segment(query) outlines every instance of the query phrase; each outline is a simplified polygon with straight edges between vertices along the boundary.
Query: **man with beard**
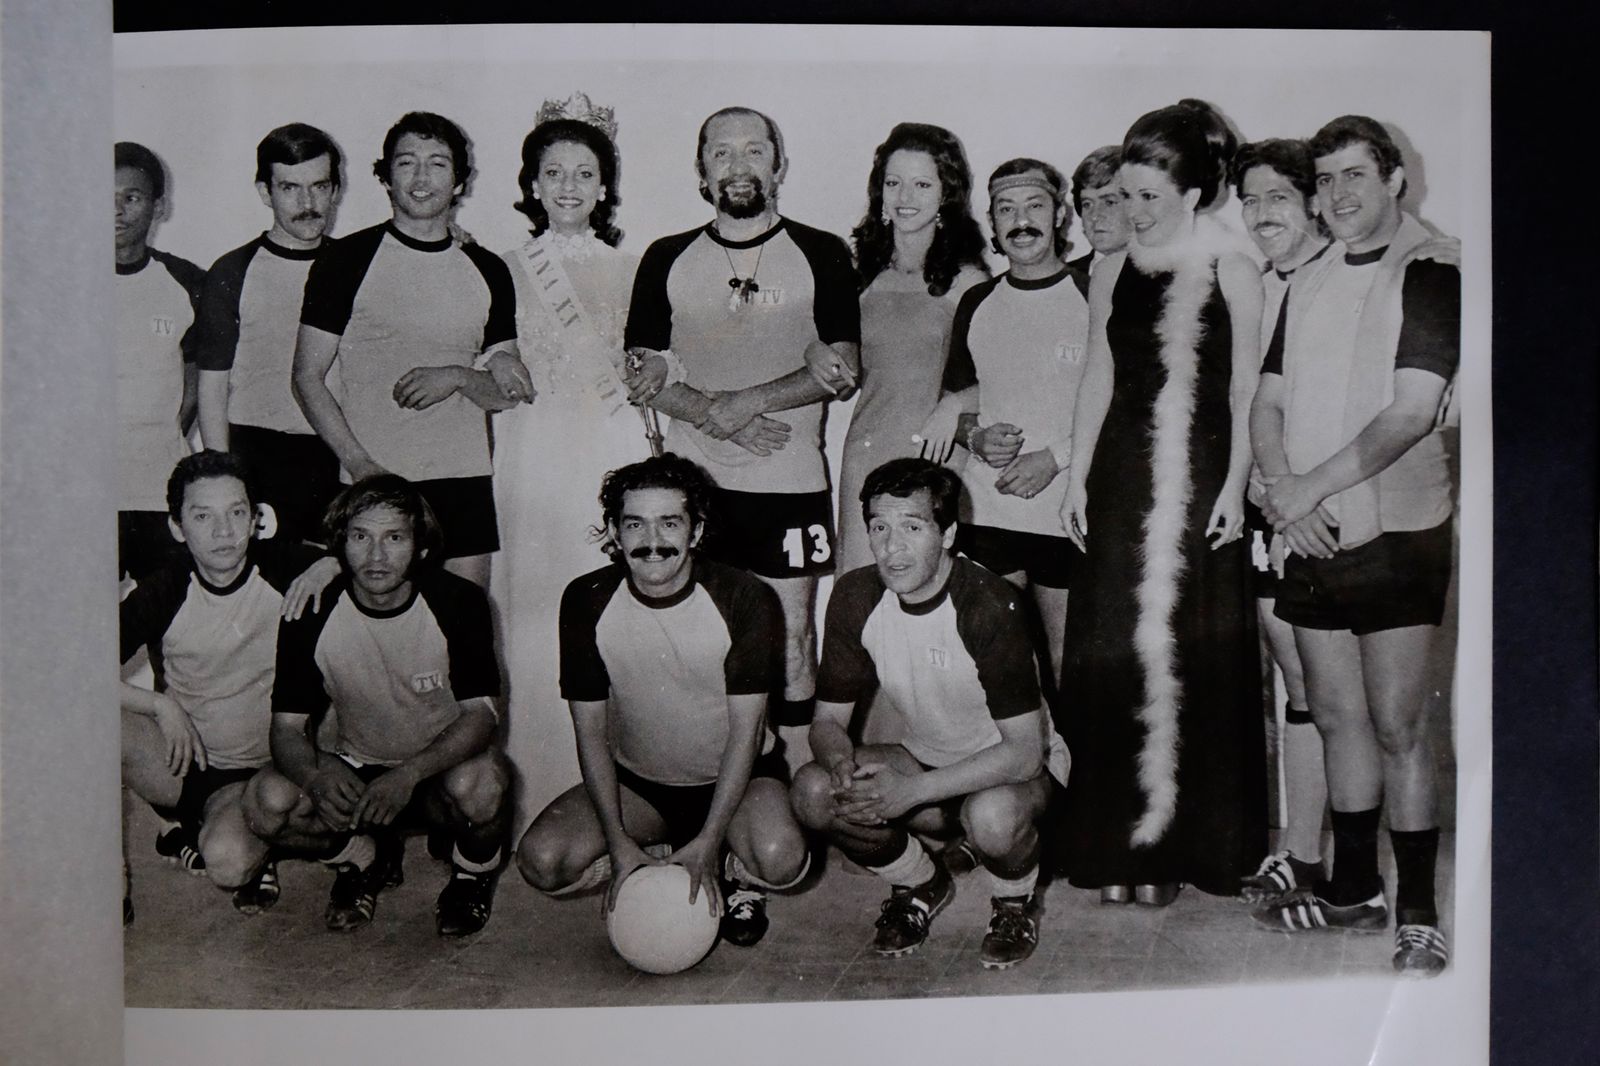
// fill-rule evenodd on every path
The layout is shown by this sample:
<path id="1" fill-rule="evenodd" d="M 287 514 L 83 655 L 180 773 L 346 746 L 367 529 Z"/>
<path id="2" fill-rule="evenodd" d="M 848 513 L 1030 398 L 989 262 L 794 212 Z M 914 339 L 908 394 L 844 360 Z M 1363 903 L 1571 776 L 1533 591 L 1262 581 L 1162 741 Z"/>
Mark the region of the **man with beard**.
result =
<path id="1" fill-rule="evenodd" d="M 118 521 L 119 565 L 123 574 L 136 579 L 168 562 L 177 553 L 168 528 L 166 484 L 174 465 L 191 451 L 186 437 L 195 414 L 195 354 L 198 332 L 193 328 L 205 273 L 191 262 L 149 247 L 149 231 L 167 212 L 165 171 L 161 162 L 149 148 L 133 142 L 117 142 L 114 148 L 114 207 L 117 333 L 115 355 L 119 433 L 120 489 Z"/>
<path id="2" fill-rule="evenodd" d="M 292 375 L 293 391 L 309 423 L 331 448 L 351 481 L 390 471 L 413 481 L 445 527 L 441 555 L 446 568 L 485 586 L 490 554 L 499 547 L 486 412 L 531 398 L 531 382 L 516 355 L 515 295 L 509 271 L 500 258 L 471 243 L 458 242 L 450 230 L 451 213 L 471 174 L 467 137 L 451 120 L 429 112 L 410 112 L 389 129 L 373 171 L 388 191 L 393 219 L 333 243 L 314 262 L 307 279 Z M 485 369 L 500 360 L 515 372 L 517 386 L 503 391 Z M 337 360 L 342 396 L 336 396 L 324 379 Z"/>
<path id="3" fill-rule="evenodd" d="M 1281 742 L 1286 818 L 1281 850 L 1266 857 L 1257 872 L 1243 879 L 1240 893 L 1247 902 L 1260 903 L 1307 885 L 1321 876 L 1321 835 L 1327 796 L 1321 739 L 1307 707 L 1303 675 L 1291 625 L 1276 617 L 1277 570 L 1282 564 L 1282 543 L 1258 507 L 1263 487 L 1256 478 L 1246 504 L 1246 530 L 1251 539 L 1259 619 L 1270 655 L 1282 672 L 1286 699 L 1281 719 L 1274 713 L 1274 729 Z M 1296 269 L 1321 258 L 1330 246 L 1316 212 L 1314 162 L 1304 141 L 1274 139 L 1242 145 L 1231 163 L 1230 178 L 1240 199 L 1244 226 L 1267 261 L 1264 270 L 1263 347 L 1267 346 L 1286 307 L 1285 297 Z"/>
<path id="4" fill-rule="evenodd" d="M 1123 194 L 1118 178 L 1121 156 L 1121 145 L 1109 145 L 1096 150 L 1082 160 L 1072 175 L 1073 204 L 1082 222 L 1084 234 L 1091 247 L 1091 252 L 1069 262 L 1086 280 L 1101 259 L 1126 247 L 1131 234 L 1125 211 Z"/>
<path id="5" fill-rule="evenodd" d="M 1460 361 L 1459 243 L 1435 236 L 1400 206 L 1407 184 L 1400 151 L 1386 130 L 1372 118 L 1346 115 L 1325 125 L 1311 141 L 1319 211 L 1339 244 L 1319 261 L 1295 272 L 1281 329 L 1268 350 L 1252 415 L 1252 440 L 1266 491 L 1262 509 L 1291 549 L 1279 588 L 1277 615 L 1294 626 L 1312 713 L 1324 743 L 1334 838 L 1332 877 L 1255 913 L 1262 925 L 1289 931 L 1335 928 L 1380 931 L 1389 914 L 1378 864 L 1378 828 L 1386 806 L 1397 879 L 1395 969 L 1404 975 L 1431 976 L 1443 971 L 1449 957 L 1437 914 L 1434 885 L 1439 832 L 1434 760 L 1423 717 L 1431 643 L 1443 616 L 1451 570 L 1453 505 L 1447 450 L 1439 429 L 1442 402 Z"/>
<path id="6" fill-rule="evenodd" d="M 613 563 L 571 582 L 560 608 L 561 688 L 573 715 L 583 781 L 545 807 L 524 836 L 516 854 L 519 867 L 530 884 L 552 895 L 569 895 L 611 879 L 609 905 L 626 877 L 642 865 L 662 862 L 664 849 L 691 874 L 691 901 L 703 894 L 727 941 L 745 947 L 760 941 L 768 926 L 762 889 L 788 887 L 804 876 L 807 846 L 789 810 L 786 768 L 764 719 L 768 695 L 777 680 L 780 614 L 772 592 L 748 574 L 705 558 L 696 549 L 706 531 L 715 487 L 706 473 L 690 460 L 669 454 L 611 471 L 602 484 L 603 528 Z"/>
<path id="7" fill-rule="evenodd" d="M 487 597 L 472 583 L 436 567 L 441 530 L 419 489 L 392 473 L 360 480 L 339 493 L 328 511 L 324 535 L 343 565 L 344 576 L 329 587 L 318 610 L 279 628 L 269 741 L 274 765 L 249 781 L 244 798 L 245 820 L 254 833 L 280 849 L 306 852 L 337 870 L 324 920 L 330 929 L 345 932 L 371 922 L 380 888 L 399 883 L 400 833 L 421 823 L 451 862 L 451 876 L 435 905 L 438 935 L 453 938 L 478 932 L 488 921 L 509 818 L 510 768 L 494 741 L 500 685 Z M 335 716 L 329 750 L 318 749 L 316 727 L 331 710 Z"/>
<path id="8" fill-rule="evenodd" d="M 715 479 L 718 525 L 703 549 L 708 556 L 753 572 L 776 591 L 784 614 L 785 690 L 773 716 L 780 726 L 800 727 L 809 720 L 815 681 L 814 604 L 817 576 L 833 570 L 834 534 L 828 475 L 822 449 L 823 400 L 852 386 L 858 367 L 860 333 L 856 278 L 847 246 L 836 237 L 779 216 L 776 196 L 788 165 L 781 133 L 772 119 L 747 107 L 729 107 L 710 115 L 700 129 L 696 161 L 702 196 L 715 207 L 716 218 L 704 227 L 658 240 L 647 249 L 636 276 L 625 340 L 628 349 L 675 353 L 685 375 L 649 402 L 673 419 L 665 448 L 701 464 Z M 808 363 L 822 367 L 821 378 L 813 378 Z"/>
<path id="9" fill-rule="evenodd" d="M 1087 285 L 1064 261 L 1065 240 L 1059 235 L 1070 213 L 1057 169 L 1039 160 L 1019 157 L 998 166 L 989 181 L 994 246 L 1009 259 L 1009 271 L 967 290 L 956 309 L 942 390 L 961 397 L 971 412 L 960 417 L 956 439 L 971 449 L 974 459 L 961 471 L 967 499 L 956 547 L 969 558 L 1033 593 L 1053 681 L 1060 676 L 1069 586 L 1080 552 L 1063 533 L 1059 511 L 1065 492 L 1073 416 L 1088 336 L 1088 307 L 1081 288 Z"/>
<path id="10" fill-rule="evenodd" d="M 320 517 L 339 488 L 338 460 L 312 428 L 292 396 L 290 380 L 307 272 L 323 241 L 341 185 L 341 152 L 325 132 L 301 122 L 274 129 L 257 145 L 255 187 L 274 217 L 270 230 L 218 259 L 208 273 L 199 312 L 199 425 L 206 448 L 238 454 L 253 472 L 263 513 L 263 532 L 293 541 L 319 538 Z"/>

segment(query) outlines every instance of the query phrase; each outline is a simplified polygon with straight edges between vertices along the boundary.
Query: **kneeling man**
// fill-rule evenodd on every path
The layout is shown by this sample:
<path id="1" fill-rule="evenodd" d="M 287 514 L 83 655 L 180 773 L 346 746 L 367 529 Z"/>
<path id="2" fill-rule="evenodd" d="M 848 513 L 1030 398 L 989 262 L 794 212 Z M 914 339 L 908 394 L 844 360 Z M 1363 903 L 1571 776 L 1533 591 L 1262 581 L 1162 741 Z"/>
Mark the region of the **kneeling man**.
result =
<path id="1" fill-rule="evenodd" d="M 330 929 L 350 930 L 371 921 L 378 890 L 398 881 L 399 832 L 418 821 L 451 840 L 452 877 L 437 900 L 437 931 L 444 937 L 478 932 L 488 921 L 506 826 L 510 767 L 493 743 L 500 690 L 487 597 L 476 585 L 436 566 L 442 537 L 436 518 L 414 485 L 395 474 L 365 478 L 341 492 L 329 509 L 323 532 L 345 565 L 346 576 L 329 588 L 323 608 L 280 628 L 270 734 L 274 768 L 251 781 L 245 797 L 245 816 L 256 833 L 280 846 L 307 850 L 338 870 L 325 918 Z M 312 725 L 331 709 L 336 714 L 333 752 L 318 750 Z M 387 860 L 376 861 L 380 843 Z"/>
<path id="2" fill-rule="evenodd" d="M 964 828 L 968 844 L 993 879 L 993 915 L 979 956 L 985 968 L 1003 969 L 1029 958 L 1037 942 L 1040 907 L 1036 887 L 1041 846 L 1037 826 L 1052 792 L 1051 773 L 1064 776 L 1064 754 L 1044 709 L 1033 645 L 1016 590 L 1004 580 L 953 552 L 961 481 L 951 470 L 919 458 L 889 461 L 868 475 L 860 496 L 876 566 L 854 570 L 839 580 L 828 605 L 816 716 L 809 735 L 816 761 L 801 769 L 793 785 L 793 804 L 802 824 L 825 833 L 844 854 L 890 883 L 891 894 L 877 923 L 875 950 L 886 957 L 910 954 L 926 939 L 930 922 L 955 896 L 952 875 L 912 834 L 946 835 Z M 908 733 L 898 745 L 854 745 L 847 730 L 857 702 L 880 687 L 902 712 Z"/>
<path id="3" fill-rule="evenodd" d="M 714 482 L 690 460 L 669 454 L 611 471 L 601 489 L 605 537 L 614 563 L 576 579 L 566 589 L 560 608 L 560 685 L 574 719 L 582 781 L 542 810 L 518 846 L 517 865 L 531 885 L 554 896 L 590 889 L 611 876 L 609 907 L 625 877 L 642 865 L 662 862 L 665 850 L 691 874 L 690 903 L 703 893 L 711 913 L 720 914 L 722 938 L 742 947 L 757 943 L 768 929 L 763 888 L 788 888 L 804 876 L 809 852 L 789 809 L 785 765 L 766 721 L 768 695 L 782 683 L 782 618 L 776 597 L 757 577 L 705 558 L 694 550 L 704 535 Z"/>

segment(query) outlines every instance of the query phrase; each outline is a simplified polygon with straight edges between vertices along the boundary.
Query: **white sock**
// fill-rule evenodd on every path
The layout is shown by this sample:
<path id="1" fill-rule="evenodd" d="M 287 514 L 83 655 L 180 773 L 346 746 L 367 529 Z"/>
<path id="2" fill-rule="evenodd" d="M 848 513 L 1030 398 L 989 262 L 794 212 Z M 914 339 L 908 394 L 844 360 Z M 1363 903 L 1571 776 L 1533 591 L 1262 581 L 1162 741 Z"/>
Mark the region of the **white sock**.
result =
<path id="1" fill-rule="evenodd" d="M 351 864 L 362 870 L 367 869 L 376 858 L 376 845 L 374 840 L 369 834 L 354 834 L 347 841 L 344 847 L 337 855 L 322 860 L 326 865 L 333 866 Z"/>
<path id="2" fill-rule="evenodd" d="M 992 884 L 992 895 L 997 898 L 1026 897 L 1032 893 L 1036 885 L 1038 874 L 1038 866 L 1036 865 L 1018 878 L 1010 879 L 1003 878 L 992 871 L 988 871 Z"/>
<path id="3" fill-rule="evenodd" d="M 1284 848 L 1301 861 L 1315 863 L 1320 861 L 1324 812 L 1327 798 L 1322 738 L 1314 723 L 1297 722 L 1286 725 L 1283 749 L 1287 798 L 1287 823 L 1284 838 Z"/>
<path id="4" fill-rule="evenodd" d="M 884 866 L 870 866 L 866 867 L 893 886 L 915 886 L 923 884 L 935 876 L 936 870 L 933 861 L 920 841 L 911 836 L 908 840 L 905 851 L 896 859 Z"/>
<path id="5" fill-rule="evenodd" d="M 761 889 L 781 891 L 793 887 L 803 880 L 809 870 L 811 855 L 807 852 L 800 869 L 794 878 L 783 884 L 774 884 L 763 880 L 751 872 L 743 863 L 736 854 L 729 851 L 726 872 L 727 878 L 738 886 L 753 886 Z"/>
<path id="6" fill-rule="evenodd" d="M 467 860 L 463 855 L 457 845 L 452 848 L 452 864 L 457 870 L 476 875 L 480 875 L 491 872 L 498 868 L 501 860 L 501 849 L 497 848 L 489 860 L 483 863 L 478 863 Z"/>

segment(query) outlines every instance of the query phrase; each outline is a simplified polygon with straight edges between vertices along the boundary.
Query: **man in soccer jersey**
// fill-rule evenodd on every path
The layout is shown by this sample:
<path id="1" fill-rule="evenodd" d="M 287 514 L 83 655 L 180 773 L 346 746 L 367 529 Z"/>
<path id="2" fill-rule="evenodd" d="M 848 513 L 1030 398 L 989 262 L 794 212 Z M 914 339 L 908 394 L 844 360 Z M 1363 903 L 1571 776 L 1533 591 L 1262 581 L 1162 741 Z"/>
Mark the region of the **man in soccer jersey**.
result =
<path id="1" fill-rule="evenodd" d="M 833 570 L 834 528 L 822 436 L 824 400 L 851 387 L 858 369 L 860 332 L 856 280 L 848 248 L 839 238 L 779 216 L 777 194 L 788 165 L 781 132 L 770 118 L 747 107 L 729 107 L 710 115 L 700 129 L 696 158 L 701 194 L 716 210 L 706 226 L 655 241 L 646 251 L 636 276 L 625 337 L 628 348 L 675 354 L 685 376 L 650 401 L 673 419 L 665 447 L 702 465 L 715 479 L 717 525 L 703 547 L 706 556 L 753 572 L 776 591 L 783 611 L 784 692 L 772 715 L 779 726 L 803 726 L 809 719 L 815 680 L 814 604 L 817 576 Z M 823 366 L 822 378 L 813 378 L 807 361 Z"/>
<path id="2" fill-rule="evenodd" d="M 1027 157 L 1003 162 L 989 178 L 990 216 L 995 247 L 1008 258 L 1008 271 L 966 290 L 957 306 L 944 373 L 942 406 L 959 402 L 969 413 L 960 415 L 956 437 L 974 456 L 961 471 L 966 491 L 957 549 L 977 563 L 1029 590 L 1041 623 L 1053 688 L 1062 666 L 1069 587 L 1082 554 L 1063 533 L 1059 510 L 1065 494 L 1076 391 L 1083 375 L 1088 333 L 1087 276 L 1065 264 L 1065 223 L 1071 214 L 1059 172 L 1050 164 Z"/>
<path id="3" fill-rule="evenodd" d="M 952 875 L 913 833 L 947 837 L 961 831 L 992 882 L 992 917 L 979 954 L 984 968 L 1008 968 L 1028 958 L 1037 944 L 1040 905 L 1036 886 L 1040 854 L 1039 824 L 1057 780 L 1065 779 L 1065 754 L 1043 703 L 1037 661 L 1014 586 L 953 552 L 961 479 L 947 468 L 916 457 L 890 461 L 869 474 L 860 497 L 876 564 L 841 576 L 829 600 L 811 746 L 817 760 L 798 771 L 791 794 L 801 824 L 824 833 L 844 854 L 888 882 L 892 889 L 878 922 L 874 950 L 891 958 L 915 951 L 927 937 L 930 923 L 955 895 Z M 902 712 L 907 732 L 898 744 L 857 745 L 848 730 L 856 705 L 880 688 Z"/>
<path id="4" fill-rule="evenodd" d="M 1121 145 L 1108 145 L 1096 150 L 1082 160 L 1071 176 L 1073 204 L 1081 220 L 1085 236 L 1091 247 L 1089 253 L 1070 261 L 1069 265 L 1088 277 L 1099 262 L 1107 256 L 1125 248 L 1131 236 L 1131 230 L 1126 216 L 1123 193 L 1117 178 L 1121 159 Z"/>
<path id="5" fill-rule="evenodd" d="M 1329 253 L 1299 268 L 1290 286 L 1283 321 L 1267 352 L 1251 419 L 1255 457 L 1266 488 L 1262 508 L 1291 550 L 1279 585 L 1276 613 L 1294 627 L 1311 711 L 1323 738 L 1334 838 L 1332 877 L 1255 913 L 1257 920 L 1274 929 L 1384 929 L 1389 912 L 1378 866 L 1378 828 L 1385 809 L 1397 875 L 1395 968 L 1404 975 L 1432 976 L 1444 970 L 1449 956 L 1437 913 L 1434 885 L 1439 831 L 1434 758 L 1423 721 L 1431 645 L 1443 616 L 1452 563 L 1452 491 L 1440 412 L 1460 357 L 1460 287 L 1458 242 L 1436 237 L 1400 206 L 1407 182 L 1400 151 L 1384 127 L 1367 116 L 1345 116 L 1328 123 L 1311 139 L 1319 211 L 1338 242 Z"/>
<path id="6" fill-rule="evenodd" d="M 115 348 L 120 476 L 118 527 L 119 565 L 123 574 L 136 579 L 168 562 L 176 553 L 169 529 L 165 487 L 175 463 L 191 451 L 186 438 L 196 410 L 195 321 L 205 273 L 193 263 L 149 247 L 150 230 L 167 212 L 165 168 L 152 151 L 132 141 L 115 144 L 114 206 L 117 331 Z"/>
<path id="7" fill-rule="evenodd" d="M 284 625 L 279 631 L 270 738 L 274 766 L 251 781 L 245 797 L 246 820 L 256 834 L 280 847 L 308 852 L 338 870 L 326 914 L 328 928 L 345 931 L 370 922 L 380 888 L 398 882 L 399 833 L 418 824 L 430 828 L 430 850 L 446 848 L 453 872 L 436 905 L 438 934 L 459 937 L 480 931 L 489 918 L 508 814 L 510 766 L 494 744 L 500 686 L 486 595 L 476 585 L 436 566 L 442 533 L 420 490 L 395 474 L 363 478 L 335 498 L 324 531 L 346 572 L 327 592 L 320 610 Z M 330 750 L 318 750 L 315 725 L 331 709 L 337 726 Z"/>
<path id="8" fill-rule="evenodd" d="M 612 564 L 572 581 L 563 596 L 560 618 L 561 688 L 573 715 L 584 782 L 554 800 L 535 820 L 518 847 L 518 864 L 528 882 L 551 895 L 568 895 L 611 879 L 610 901 L 626 877 L 641 865 L 662 862 L 660 844 L 691 874 L 691 901 L 703 894 L 707 906 L 721 915 L 721 936 L 740 947 L 757 943 L 768 928 L 763 889 L 789 887 L 804 877 L 809 853 L 788 804 L 787 771 L 765 719 L 768 696 L 779 675 L 781 617 L 773 593 L 749 574 L 707 558 L 696 549 L 706 532 L 716 489 L 707 474 L 690 460 L 670 454 L 611 471 L 602 485 L 603 526 Z"/>
<path id="9" fill-rule="evenodd" d="M 1286 698 L 1282 719 L 1274 718 L 1283 756 L 1283 786 L 1287 816 L 1281 850 L 1266 857 L 1258 870 L 1241 881 L 1241 896 L 1256 904 L 1310 884 L 1322 876 L 1321 839 L 1327 796 L 1321 739 L 1307 705 L 1303 677 L 1292 626 L 1276 616 L 1277 569 L 1281 567 L 1282 542 L 1259 509 L 1263 486 L 1256 480 L 1246 506 L 1246 530 L 1251 539 L 1258 614 L 1269 651 L 1281 670 Z M 1264 300 L 1262 345 L 1265 349 L 1286 307 L 1285 297 L 1296 270 L 1323 257 L 1331 245 L 1317 214 L 1314 162 L 1305 141 L 1273 139 L 1241 145 L 1231 162 L 1230 177 L 1239 198 L 1246 230 L 1267 261 L 1263 271 Z"/>
<path id="10" fill-rule="evenodd" d="M 246 781 L 270 761 L 268 732 L 279 614 L 294 616 L 337 574 L 337 564 L 305 546 L 252 538 L 257 516 L 245 467 L 235 455 L 204 450 L 179 460 L 167 483 L 170 533 L 187 552 L 146 575 L 120 604 L 121 656 L 125 663 L 141 648 L 147 649 L 155 678 L 154 690 L 122 682 L 122 766 L 125 785 L 153 806 L 164 823 L 155 845 L 161 855 L 233 892 L 233 905 L 249 914 L 273 905 L 278 895 L 276 872 L 269 860 L 267 845 L 246 828 L 240 803 Z"/>
<path id="11" fill-rule="evenodd" d="M 269 230 L 218 259 L 208 271 L 198 317 L 199 425 L 205 447 L 237 453 L 251 468 L 261 500 L 264 525 L 278 537 L 296 541 L 320 538 L 320 518 L 339 487 L 339 461 L 306 419 L 291 391 L 291 373 L 307 273 L 322 244 L 341 186 L 342 153 L 325 132 L 300 122 L 269 131 L 256 148 L 255 185 L 273 220 Z"/>
<path id="12" fill-rule="evenodd" d="M 427 112 L 410 112 L 390 128 L 373 170 L 390 195 L 392 220 L 333 242 L 314 262 L 307 279 L 292 374 L 293 391 L 309 423 L 333 451 L 351 481 L 390 471 L 414 482 L 444 526 L 442 556 L 446 568 L 485 586 L 490 556 L 498 547 L 486 413 L 531 398 L 530 379 L 515 353 L 515 299 L 510 273 L 499 257 L 451 235 L 451 213 L 472 172 L 466 135 L 449 119 Z M 515 369 L 517 385 L 502 392 L 487 368 L 499 359 Z M 336 396 L 325 379 L 336 363 L 341 393 Z"/>

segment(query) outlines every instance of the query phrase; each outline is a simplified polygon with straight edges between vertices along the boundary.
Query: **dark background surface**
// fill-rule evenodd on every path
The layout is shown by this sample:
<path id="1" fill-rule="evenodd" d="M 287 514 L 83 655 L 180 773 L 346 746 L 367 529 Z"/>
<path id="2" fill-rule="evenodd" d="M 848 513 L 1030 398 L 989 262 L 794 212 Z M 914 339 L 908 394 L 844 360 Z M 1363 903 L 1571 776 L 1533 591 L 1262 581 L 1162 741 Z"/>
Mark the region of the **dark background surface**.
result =
<path id="1" fill-rule="evenodd" d="M 1591 76 L 1597 17 L 1578 5 L 1347 2 L 1335 5 L 1230 2 L 1225 4 L 1007 1 L 866 3 L 825 0 L 808 4 L 618 3 L 583 14 L 602 21 L 873 22 L 1386 29 L 1479 29 L 1493 32 L 1495 566 L 1492 1047 L 1494 1063 L 1592 1063 L 1600 1054 L 1600 728 L 1597 668 L 1597 363 L 1600 359 L 1593 264 L 1595 217 L 1592 165 L 1597 121 Z M 307 10 L 281 3 L 231 5 L 225 10 L 118 3 L 113 17 L 116 31 L 316 24 L 522 21 L 526 6 L 471 4 L 470 17 L 438 4 L 324 6 Z"/>

